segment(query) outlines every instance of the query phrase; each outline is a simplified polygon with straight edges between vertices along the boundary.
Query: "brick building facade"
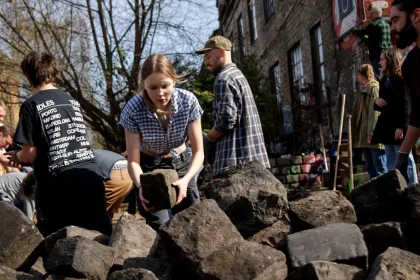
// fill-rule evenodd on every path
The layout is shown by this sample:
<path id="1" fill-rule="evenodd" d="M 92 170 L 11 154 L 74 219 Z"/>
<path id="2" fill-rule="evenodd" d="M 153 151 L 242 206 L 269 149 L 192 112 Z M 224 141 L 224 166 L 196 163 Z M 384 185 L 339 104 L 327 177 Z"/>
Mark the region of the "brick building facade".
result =
<path id="1" fill-rule="evenodd" d="M 231 39 L 233 43 L 234 62 L 246 55 L 255 55 L 262 73 L 271 81 L 271 86 L 266 89 L 277 95 L 278 107 L 281 112 L 281 134 L 299 134 L 308 140 L 314 148 L 319 147 L 316 139 L 319 134 L 318 125 L 321 124 L 326 139 L 338 135 L 342 95 L 346 94 L 346 112 L 350 113 L 358 90 L 356 70 L 362 63 L 367 61 L 367 54 L 364 45 L 352 35 L 351 29 L 368 24 L 367 16 L 372 5 L 378 5 L 383 8 L 385 18 L 389 12 L 390 1 L 352 0 L 233 0 L 217 0 L 220 28 L 219 33 Z"/>

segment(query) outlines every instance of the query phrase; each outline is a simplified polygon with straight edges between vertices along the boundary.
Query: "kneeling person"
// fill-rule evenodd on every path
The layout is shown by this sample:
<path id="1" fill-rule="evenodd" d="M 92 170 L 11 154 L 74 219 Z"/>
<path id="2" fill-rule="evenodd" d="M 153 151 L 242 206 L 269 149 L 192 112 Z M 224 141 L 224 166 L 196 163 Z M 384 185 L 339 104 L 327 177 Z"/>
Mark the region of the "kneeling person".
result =
<path id="1" fill-rule="evenodd" d="M 129 194 L 133 187 L 133 183 L 128 172 L 127 161 L 123 155 L 105 150 L 94 149 L 94 152 L 96 160 L 99 166 L 101 176 L 103 177 L 105 185 L 106 197 L 106 205 L 107 211 L 111 219 L 118 210 L 127 195 Z"/>
<path id="2" fill-rule="evenodd" d="M 34 189 L 36 184 L 34 175 L 32 171 L 28 173 L 18 172 L 8 173 L 0 176 L 0 200 L 8 203 L 20 209 L 28 218 L 32 220 L 34 215 L 35 205 L 33 195 Z"/>

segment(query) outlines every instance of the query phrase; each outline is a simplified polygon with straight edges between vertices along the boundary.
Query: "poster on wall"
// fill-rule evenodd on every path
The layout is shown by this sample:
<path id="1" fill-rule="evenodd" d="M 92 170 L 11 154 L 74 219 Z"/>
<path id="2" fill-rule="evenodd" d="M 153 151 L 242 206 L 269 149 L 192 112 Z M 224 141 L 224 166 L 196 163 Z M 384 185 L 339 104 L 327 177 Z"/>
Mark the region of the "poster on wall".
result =
<path id="1" fill-rule="evenodd" d="M 332 0 L 332 7 L 334 27 L 335 31 L 336 37 L 342 39 L 341 46 L 346 49 L 350 47 L 353 43 L 355 39 L 355 36 L 348 32 L 353 28 L 357 26 L 358 10 L 358 1 L 354 0 Z"/>

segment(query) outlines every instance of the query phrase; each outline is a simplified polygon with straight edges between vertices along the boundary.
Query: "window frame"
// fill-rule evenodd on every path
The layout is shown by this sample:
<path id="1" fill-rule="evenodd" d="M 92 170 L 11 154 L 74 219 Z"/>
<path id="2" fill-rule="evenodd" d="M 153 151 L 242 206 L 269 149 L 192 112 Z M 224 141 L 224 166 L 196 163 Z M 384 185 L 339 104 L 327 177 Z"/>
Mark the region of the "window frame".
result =
<path id="1" fill-rule="evenodd" d="M 250 35 L 251 41 L 252 43 L 256 41 L 258 38 L 258 24 L 256 14 L 256 7 L 255 0 L 249 0 L 248 16 L 249 20 Z"/>

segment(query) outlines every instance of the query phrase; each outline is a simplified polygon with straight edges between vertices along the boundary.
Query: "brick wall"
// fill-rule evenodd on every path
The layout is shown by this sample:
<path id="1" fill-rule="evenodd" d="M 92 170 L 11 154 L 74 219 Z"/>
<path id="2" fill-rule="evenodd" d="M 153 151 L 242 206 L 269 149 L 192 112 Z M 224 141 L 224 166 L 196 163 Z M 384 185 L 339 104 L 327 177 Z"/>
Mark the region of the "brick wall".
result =
<path id="1" fill-rule="evenodd" d="M 322 154 L 315 154 L 311 155 L 301 156 L 284 157 L 274 158 L 270 158 L 270 163 L 271 167 L 270 170 L 273 175 L 281 181 L 286 188 L 295 188 L 301 185 L 305 185 L 318 182 L 321 182 L 322 172 L 322 168 L 320 168 L 324 163 L 324 159 Z M 329 157 L 327 154 L 327 163 L 329 166 Z"/>
<path id="2" fill-rule="evenodd" d="M 278 62 L 280 67 L 280 76 L 282 92 L 282 103 L 280 107 L 291 104 L 291 92 L 288 53 L 292 47 L 299 43 L 301 47 L 304 77 L 306 82 L 310 83 L 314 81 L 310 36 L 310 30 L 319 23 L 322 35 L 326 85 L 330 88 L 331 116 L 328 123 L 323 124 L 325 130 L 334 135 L 338 134 L 342 95 L 346 93 L 346 110 L 349 114 L 355 99 L 356 89 L 355 72 L 362 62 L 366 60 L 366 54 L 362 45 L 356 40 L 349 46 L 343 47 L 335 32 L 332 8 L 332 0 L 294 0 L 274 1 L 274 15 L 266 22 L 264 15 L 264 9 L 263 0 L 255 0 L 256 10 L 258 38 L 255 42 L 251 42 L 250 31 L 250 22 L 248 16 L 248 5 L 251 1 L 232 0 L 230 8 L 220 17 L 221 33 L 227 37 L 231 38 L 234 43 L 235 51 L 239 48 L 237 19 L 241 16 L 243 20 L 244 32 L 245 55 L 253 54 L 257 56 L 262 73 L 268 77 L 270 68 Z M 222 6 L 224 1 L 218 0 L 218 6 Z"/>

